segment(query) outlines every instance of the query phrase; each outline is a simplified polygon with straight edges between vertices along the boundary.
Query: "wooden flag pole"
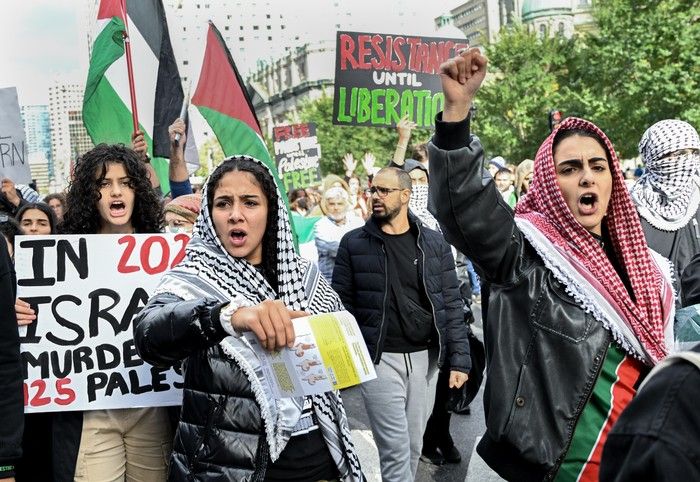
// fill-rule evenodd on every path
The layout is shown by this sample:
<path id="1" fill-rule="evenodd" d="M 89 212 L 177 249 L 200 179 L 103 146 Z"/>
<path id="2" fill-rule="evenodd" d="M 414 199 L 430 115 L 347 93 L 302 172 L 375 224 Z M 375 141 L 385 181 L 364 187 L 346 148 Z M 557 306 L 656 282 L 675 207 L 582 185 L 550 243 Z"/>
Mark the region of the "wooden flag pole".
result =
<path id="1" fill-rule="evenodd" d="M 128 30 L 128 26 L 126 0 L 121 0 L 124 17 L 125 30 L 122 32 L 126 56 L 128 78 L 130 94 L 131 108 L 132 112 L 133 132 L 135 133 L 139 131 L 139 126 L 134 78 L 133 74 L 132 53 L 131 55 L 130 40 Z"/>

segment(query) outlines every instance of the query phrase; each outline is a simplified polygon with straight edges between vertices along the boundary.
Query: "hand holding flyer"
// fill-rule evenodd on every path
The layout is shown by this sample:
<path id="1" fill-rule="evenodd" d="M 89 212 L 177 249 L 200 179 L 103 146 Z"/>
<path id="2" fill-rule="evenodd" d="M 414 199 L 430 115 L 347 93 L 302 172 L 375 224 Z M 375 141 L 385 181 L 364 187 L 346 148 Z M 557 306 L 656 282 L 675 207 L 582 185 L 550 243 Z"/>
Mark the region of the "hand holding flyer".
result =
<path id="1" fill-rule="evenodd" d="M 267 381 L 275 398 L 306 396 L 349 387 L 377 378 L 374 367 L 356 321 L 349 312 L 344 311 L 297 318 L 292 320 L 296 337 L 293 347 L 270 353 L 263 348 L 254 334 L 248 332 L 243 335 L 259 357 Z"/>

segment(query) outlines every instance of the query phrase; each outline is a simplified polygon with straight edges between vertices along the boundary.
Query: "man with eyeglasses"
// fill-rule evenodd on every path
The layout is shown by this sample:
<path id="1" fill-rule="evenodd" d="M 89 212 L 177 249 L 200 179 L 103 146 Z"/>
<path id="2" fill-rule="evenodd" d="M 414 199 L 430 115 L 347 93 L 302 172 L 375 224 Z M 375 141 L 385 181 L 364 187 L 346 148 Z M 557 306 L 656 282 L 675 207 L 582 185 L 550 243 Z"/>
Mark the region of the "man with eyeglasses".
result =
<path id="1" fill-rule="evenodd" d="M 408 173 L 398 168 L 390 167 L 381 170 L 375 175 L 371 189 L 372 214 L 364 226 L 344 235 L 338 249 L 332 284 L 345 306 L 357 319 L 377 372 L 377 379 L 362 384 L 361 389 L 370 423 L 379 452 L 382 478 L 386 482 L 404 482 L 414 480 L 423 442 L 423 434 L 433 402 L 439 367 L 445 364 L 450 368 L 449 386 L 459 388 L 466 380 L 471 364 L 466 326 L 463 322 L 463 307 L 451 251 L 441 234 L 423 225 L 408 208 L 412 192 L 412 180 Z"/>
<path id="2" fill-rule="evenodd" d="M 639 151 L 646 168 L 644 173 L 631 188 L 631 195 L 637 207 L 646 239 L 650 248 L 671 260 L 674 270 L 674 283 L 677 295 L 677 308 L 679 308 L 682 294 L 679 280 L 693 257 L 700 252 L 700 137 L 694 127 L 684 121 L 676 120 L 662 120 L 649 127 L 640 140 Z"/>

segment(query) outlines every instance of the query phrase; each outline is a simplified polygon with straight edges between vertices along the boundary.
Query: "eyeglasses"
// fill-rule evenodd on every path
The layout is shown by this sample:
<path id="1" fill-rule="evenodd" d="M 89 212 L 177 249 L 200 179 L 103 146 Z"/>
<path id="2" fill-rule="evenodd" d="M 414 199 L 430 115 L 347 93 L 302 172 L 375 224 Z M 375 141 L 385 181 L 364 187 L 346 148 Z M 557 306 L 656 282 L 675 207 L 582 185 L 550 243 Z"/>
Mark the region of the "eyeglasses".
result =
<path id="1" fill-rule="evenodd" d="M 380 198 L 384 198 L 390 193 L 395 191 L 399 191 L 402 189 L 398 188 L 390 188 L 378 186 L 372 186 L 369 190 L 369 191 L 372 195 L 376 193 L 377 193 Z"/>

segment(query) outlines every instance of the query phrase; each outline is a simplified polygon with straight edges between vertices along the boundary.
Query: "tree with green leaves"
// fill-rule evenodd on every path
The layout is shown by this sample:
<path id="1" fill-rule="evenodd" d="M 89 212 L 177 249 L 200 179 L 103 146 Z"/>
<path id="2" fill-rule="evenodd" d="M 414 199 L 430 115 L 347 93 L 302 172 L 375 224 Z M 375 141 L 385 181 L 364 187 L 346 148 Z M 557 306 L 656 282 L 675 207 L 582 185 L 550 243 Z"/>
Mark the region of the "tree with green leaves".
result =
<path id="1" fill-rule="evenodd" d="M 569 63 L 576 54 L 576 40 L 558 36 L 542 38 L 521 25 L 515 25 L 510 28 L 502 30 L 498 42 L 488 46 L 486 52 L 489 59 L 489 75 L 476 100 L 476 111 L 471 129 L 478 134 L 487 150 L 487 157 L 502 156 L 507 160 L 516 164 L 526 158 L 534 158 L 537 148 L 548 134 L 548 113 L 551 109 L 562 108 L 569 93 L 566 83 Z"/>
<path id="2" fill-rule="evenodd" d="M 645 129 L 659 120 L 677 118 L 700 127 L 700 3 L 686 0 L 658 0 L 649 2 L 634 0 L 608 0 L 595 2 L 593 12 L 598 31 L 582 39 L 585 43 L 571 76 L 571 89 L 584 93 L 570 106 L 598 124 L 612 139 L 621 157 L 633 157 L 637 155 L 637 145 Z"/>

